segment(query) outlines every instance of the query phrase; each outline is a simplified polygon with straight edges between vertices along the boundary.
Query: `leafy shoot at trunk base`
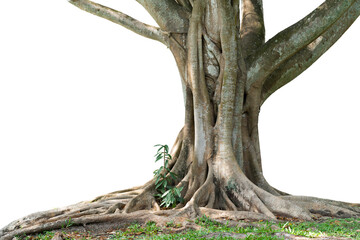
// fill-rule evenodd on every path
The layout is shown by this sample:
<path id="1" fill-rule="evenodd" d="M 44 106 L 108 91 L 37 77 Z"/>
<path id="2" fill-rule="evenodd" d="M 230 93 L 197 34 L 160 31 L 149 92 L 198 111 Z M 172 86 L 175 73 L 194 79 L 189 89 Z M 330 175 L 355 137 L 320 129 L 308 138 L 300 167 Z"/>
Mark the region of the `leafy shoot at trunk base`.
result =
<path id="1" fill-rule="evenodd" d="M 169 153 L 169 149 L 168 145 L 161 145 L 159 144 L 154 147 L 159 147 L 155 156 L 155 162 L 160 161 L 158 160 L 163 160 L 163 165 L 158 169 L 154 171 L 155 183 L 156 194 L 153 196 L 162 202 L 161 203 L 160 206 L 163 206 L 167 208 L 171 207 L 174 208 L 178 203 L 182 203 L 183 199 L 181 195 L 182 187 L 177 188 L 172 185 L 177 179 L 177 175 L 169 170 L 169 162 L 172 158 Z"/>

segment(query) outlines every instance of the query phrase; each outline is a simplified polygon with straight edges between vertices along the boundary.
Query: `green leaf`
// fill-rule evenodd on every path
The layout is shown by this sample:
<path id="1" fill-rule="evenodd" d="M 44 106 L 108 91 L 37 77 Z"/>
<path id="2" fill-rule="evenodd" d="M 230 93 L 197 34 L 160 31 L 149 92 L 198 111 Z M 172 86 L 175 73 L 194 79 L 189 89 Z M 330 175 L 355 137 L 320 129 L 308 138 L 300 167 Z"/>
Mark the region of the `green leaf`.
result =
<path id="1" fill-rule="evenodd" d="M 171 155 L 167 153 L 166 156 L 167 157 L 168 157 L 170 161 L 172 158 L 172 156 Z"/>
<path id="2" fill-rule="evenodd" d="M 166 207 L 168 207 L 173 204 L 175 203 L 175 199 L 171 193 L 170 193 L 163 199 L 163 203 L 164 203 Z"/>
<path id="3" fill-rule="evenodd" d="M 157 177 L 155 184 L 159 184 L 158 183 L 160 180 L 161 175 L 160 177 L 160 175 L 158 176 Z"/>
<path id="4" fill-rule="evenodd" d="M 161 175 L 161 172 L 163 168 L 162 167 L 154 171 L 154 176 L 157 177 Z"/>
<path id="5" fill-rule="evenodd" d="M 169 201 L 172 205 L 172 203 L 176 202 L 176 200 L 174 194 L 170 194 L 169 196 L 169 200 L 171 201 Z"/>
<path id="6" fill-rule="evenodd" d="M 160 188 L 163 183 L 163 181 L 162 181 L 158 183 L 155 188 L 156 189 Z"/>
<path id="7" fill-rule="evenodd" d="M 176 188 L 173 190 L 175 191 L 175 195 L 179 197 L 180 195 L 181 197 L 180 189 Z"/>
<path id="8" fill-rule="evenodd" d="M 158 189 L 158 193 L 162 196 L 166 190 L 162 189 Z"/>
<path id="9" fill-rule="evenodd" d="M 158 145 L 160 146 L 157 151 L 158 152 L 159 152 L 166 146 L 162 145 Z"/>
<path id="10" fill-rule="evenodd" d="M 153 197 L 156 197 L 161 198 L 162 194 L 158 193 L 157 193 L 153 195 L 155 196 Z"/>
<path id="11" fill-rule="evenodd" d="M 159 173 L 162 171 L 163 171 L 164 167 L 162 166 L 158 169 Z"/>
<path id="12" fill-rule="evenodd" d="M 165 152 L 168 153 L 169 149 L 168 145 L 164 145 Z"/>
<path id="13" fill-rule="evenodd" d="M 170 190 L 167 190 L 161 197 L 163 198 L 168 194 L 170 193 Z"/>
<path id="14" fill-rule="evenodd" d="M 175 173 L 171 172 L 169 172 L 169 173 L 172 179 L 173 178 L 175 181 L 177 179 L 177 175 Z"/>
<path id="15" fill-rule="evenodd" d="M 162 155 L 158 155 L 156 158 L 155 162 L 156 162 L 162 159 L 164 157 Z"/>

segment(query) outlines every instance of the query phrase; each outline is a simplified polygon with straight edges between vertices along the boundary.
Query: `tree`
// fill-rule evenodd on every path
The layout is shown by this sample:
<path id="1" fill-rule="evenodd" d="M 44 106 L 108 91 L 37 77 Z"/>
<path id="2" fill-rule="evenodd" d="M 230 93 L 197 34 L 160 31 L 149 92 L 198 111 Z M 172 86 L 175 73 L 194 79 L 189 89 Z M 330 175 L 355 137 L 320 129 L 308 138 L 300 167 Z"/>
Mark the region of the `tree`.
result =
<path id="1" fill-rule="evenodd" d="M 353 205 L 325 200 L 290 196 L 270 186 L 263 176 L 262 171 L 258 131 L 258 123 L 259 109 L 266 99 L 278 89 L 292 80 L 318 59 L 346 30 L 359 15 L 359 1 L 327 1 L 299 22 L 286 29 L 265 43 L 261 1 L 177 1 L 138 1 L 151 14 L 158 24 L 159 28 L 144 24 L 118 11 L 84 0 L 74 0 L 70 2 L 82 9 L 117 23 L 141 35 L 158 41 L 169 47 L 176 60 L 182 80 L 186 113 L 184 127 L 180 132 L 172 150 L 173 160 L 170 165 L 173 172 L 180 177 L 175 184 L 183 188 L 183 196 L 187 204 L 181 211 L 195 213 L 206 210 L 208 214 L 216 212 L 212 209 L 234 210 L 237 217 L 262 217 L 274 218 L 279 215 L 308 219 L 312 218 L 310 212 L 338 216 L 350 216 L 358 214 L 359 210 Z M 108 213 L 122 208 L 125 213 L 143 209 L 159 208 L 154 200 L 154 182 L 150 181 L 140 189 L 133 189 L 125 194 L 142 192 L 127 202 L 125 206 L 117 204 L 107 209 Z M 96 200 L 100 202 L 110 197 L 125 198 L 120 191 L 116 196 L 106 195 Z M 243 9 L 241 18 L 239 14 L 239 4 Z M 198 209 L 205 206 L 208 210 Z M 70 217 L 69 213 L 61 217 Z"/>

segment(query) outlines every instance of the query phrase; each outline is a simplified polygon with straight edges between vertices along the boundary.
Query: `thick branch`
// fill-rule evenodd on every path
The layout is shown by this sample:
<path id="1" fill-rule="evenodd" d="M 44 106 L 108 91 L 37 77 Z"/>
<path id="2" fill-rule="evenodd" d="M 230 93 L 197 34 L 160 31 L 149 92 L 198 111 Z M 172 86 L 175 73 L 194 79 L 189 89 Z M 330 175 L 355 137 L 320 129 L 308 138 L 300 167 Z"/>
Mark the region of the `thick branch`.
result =
<path id="1" fill-rule="evenodd" d="M 240 33 L 241 38 L 242 42 L 242 46 L 243 56 L 246 58 L 251 55 L 254 54 L 257 49 L 264 44 L 265 40 L 265 28 L 263 14 L 263 7 L 262 0 L 242 0 L 242 17 Z"/>
<path id="2" fill-rule="evenodd" d="M 345 32 L 357 18 L 360 14 L 360 0 L 357 0 L 347 11 L 344 15 L 340 18 L 328 29 L 312 42 L 302 49 L 289 59 L 270 75 L 265 82 L 262 91 L 261 100 L 262 104 L 270 95 L 283 86 L 291 81 L 299 75 L 309 67 L 337 41 Z"/>
<path id="3" fill-rule="evenodd" d="M 255 57 L 248 70 L 248 79 L 246 87 L 247 92 L 252 87 L 261 88 L 266 78 L 283 63 L 290 57 L 306 46 L 317 38 L 337 21 L 357 0 L 327 0 L 311 13 L 297 23 L 291 26 L 278 34 L 266 43 L 263 48 L 260 49 Z"/>
<path id="4" fill-rule="evenodd" d="M 168 46 L 169 46 L 168 40 L 168 36 L 160 29 L 153 26 L 148 25 L 137 20 L 123 13 L 105 6 L 86 0 L 67 0 L 72 4 L 85 11 L 106 19 L 113 22 L 118 24 L 138 34 L 151 39 L 159 41 L 163 43 Z"/>
<path id="5" fill-rule="evenodd" d="M 173 33 L 187 33 L 189 25 L 189 12 L 187 12 L 185 8 L 175 2 L 175 0 L 135 0 L 139 3 L 145 8 L 154 19 L 162 30 L 167 31 Z"/>

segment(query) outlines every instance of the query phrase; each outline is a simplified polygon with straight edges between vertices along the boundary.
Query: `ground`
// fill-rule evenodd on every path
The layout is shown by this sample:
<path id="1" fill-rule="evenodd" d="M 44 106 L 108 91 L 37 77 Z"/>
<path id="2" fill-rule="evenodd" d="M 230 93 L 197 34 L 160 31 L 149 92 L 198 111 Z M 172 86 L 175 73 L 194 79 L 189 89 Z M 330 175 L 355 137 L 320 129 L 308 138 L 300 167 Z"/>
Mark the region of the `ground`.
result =
<path id="1" fill-rule="evenodd" d="M 45 240 L 49 239 L 58 240 L 97 239 L 101 240 L 110 239 L 191 239 L 360 239 L 360 219 L 341 219 L 320 217 L 312 222 L 301 221 L 296 219 L 280 219 L 277 221 L 246 221 L 248 220 L 237 221 L 222 219 L 212 219 L 204 215 L 194 220 L 185 220 L 181 222 L 175 222 L 171 221 L 161 225 L 154 222 L 134 222 L 113 223 L 113 225 L 98 225 L 89 232 L 86 226 L 78 227 L 73 227 L 70 220 L 66 226 L 56 231 L 48 232 L 38 235 L 18 237 L 18 239 L 37 240 Z"/>

